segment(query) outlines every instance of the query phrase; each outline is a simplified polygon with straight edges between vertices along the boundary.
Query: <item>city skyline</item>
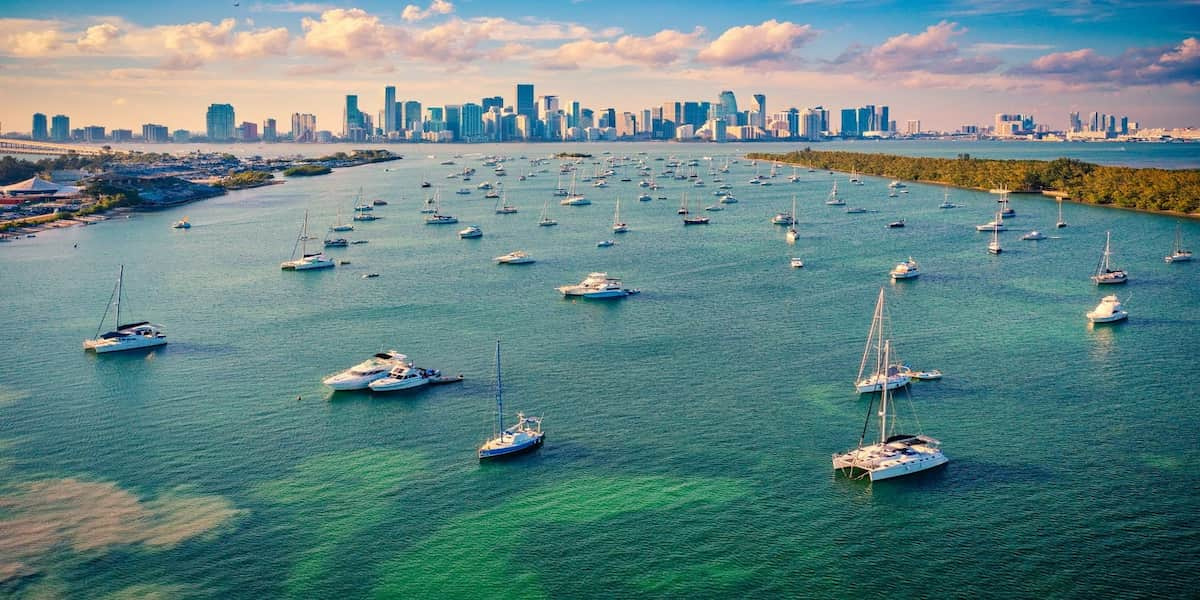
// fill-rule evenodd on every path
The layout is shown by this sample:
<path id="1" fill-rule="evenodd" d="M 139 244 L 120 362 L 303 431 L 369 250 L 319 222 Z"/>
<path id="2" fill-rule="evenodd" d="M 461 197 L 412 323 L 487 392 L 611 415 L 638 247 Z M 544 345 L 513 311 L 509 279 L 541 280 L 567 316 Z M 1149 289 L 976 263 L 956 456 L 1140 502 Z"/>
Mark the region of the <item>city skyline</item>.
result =
<path id="1" fill-rule="evenodd" d="M 321 129 L 339 130 L 345 93 L 360 95 L 364 112 L 374 117 L 383 106 L 384 86 L 395 86 L 395 100 L 417 100 L 425 107 L 462 104 L 497 95 L 516 108 L 512 82 L 534 82 L 539 94 L 557 95 L 565 108 L 574 100 L 596 110 L 614 106 L 618 114 L 687 99 L 715 101 L 721 90 L 735 90 L 745 109 L 755 93 L 768 96 L 768 112 L 818 105 L 836 109 L 874 103 L 889 105 L 896 121 L 920 120 L 926 129 L 952 130 L 963 124 L 989 124 L 994 113 L 1020 112 L 1060 130 L 1068 126 L 1068 114 L 1095 110 L 1135 115 L 1144 127 L 1200 126 L 1200 43 L 1189 25 L 1200 21 L 1200 3 L 1143 2 L 1134 7 L 1108 2 L 1066 3 L 1047 9 L 1020 2 L 900 3 L 808 0 L 749 4 L 736 10 L 668 3 L 648 7 L 622 2 L 583 2 L 561 5 L 506 4 L 503 17 L 495 7 L 440 1 L 402 7 L 372 2 L 345 4 L 231 2 L 218 6 L 155 6 L 121 3 L 105 7 L 106 16 L 89 16 L 91 6 L 71 0 L 51 7 L 11 6 L 0 20 L 2 95 L 0 118 L 4 131 L 29 131 L 31 114 L 70 114 L 73 127 L 96 124 L 138 130 L 146 121 L 194 131 L 205 130 L 204 111 L 213 102 L 236 105 L 239 121 L 288 120 L 293 113 L 315 114 Z"/>

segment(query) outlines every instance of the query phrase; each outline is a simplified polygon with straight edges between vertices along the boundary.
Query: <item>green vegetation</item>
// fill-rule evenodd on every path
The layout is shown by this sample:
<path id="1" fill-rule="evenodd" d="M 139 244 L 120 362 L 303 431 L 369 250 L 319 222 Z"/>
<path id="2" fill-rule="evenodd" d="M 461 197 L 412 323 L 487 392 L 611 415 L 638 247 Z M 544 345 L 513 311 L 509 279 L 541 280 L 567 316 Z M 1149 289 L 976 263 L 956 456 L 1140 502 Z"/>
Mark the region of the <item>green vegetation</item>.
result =
<path id="1" fill-rule="evenodd" d="M 594 156 L 592 154 L 576 152 L 563 152 L 555 154 L 555 158 L 591 158 Z"/>
<path id="2" fill-rule="evenodd" d="M 332 172 L 331 168 L 327 166 L 311 164 L 290 167 L 282 172 L 284 176 L 314 176 L 327 174 Z"/>
<path id="3" fill-rule="evenodd" d="M 222 187 L 226 189 L 239 189 L 255 187 L 269 184 L 274 179 L 274 175 L 265 171 L 260 171 L 252 170 L 232 174 L 219 180 L 214 185 L 218 187 Z"/>
<path id="4" fill-rule="evenodd" d="M 1174 170 L 1105 166 L 1064 158 L 1048 161 L 980 159 L 961 154 L 956 159 L 873 154 L 838 151 L 816 151 L 806 148 L 802 151 L 783 154 L 751 153 L 748 158 L 798 164 L 816 169 L 846 171 L 856 170 L 862 174 L 980 189 L 1005 187 L 1015 191 L 1060 191 L 1081 202 L 1147 210 L 1195 213 L 1200 209 L 1200 170 Z"/>
<path id="5" fill-rule="evenodd" d="M 340 151 L 334 154 L 314 159 L 310 159 L 309 162 L 353 161 L 358 164 L 365 164 L 395 160 L 402 158 L 387 150 L 381 149 L 358 149 L 348 153 Z"/>

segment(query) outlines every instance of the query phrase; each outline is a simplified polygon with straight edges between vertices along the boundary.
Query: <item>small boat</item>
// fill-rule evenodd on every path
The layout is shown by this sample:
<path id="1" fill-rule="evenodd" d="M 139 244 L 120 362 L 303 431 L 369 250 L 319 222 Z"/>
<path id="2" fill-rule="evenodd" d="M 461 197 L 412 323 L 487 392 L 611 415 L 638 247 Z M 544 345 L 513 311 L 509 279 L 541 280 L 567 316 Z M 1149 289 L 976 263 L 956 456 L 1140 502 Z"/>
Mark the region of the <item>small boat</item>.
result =
<path id="1" fill-rule="evenodd" d="M 976 230 L 981 232 L 988 231 L 1004 231 L 1006 228 L 1003 222 L 1003 216 L 1001 213 L 997 213 L 995 218 L 988 223 L 976 226 Z"/>
<path id="2" fill-rule="evenodd" d="M 1056 223 L 1056 228 L 1063 228 L 1067 227 L 1067 223 L 1065 221 L 1063 217 L 1062 206 L 1062 198 L 1058 198 L 1058 219 Z"/>
<path id="3" fill-rule="evenodd" d="M 943 375 L 941 371 L 936 369 L 921 371 L 916 371 L 906 367 L 905 365 L 904 370 L 912 379 L 925 381 L 938 380 L 942 379 Z"/>
<path id="4" fill-rule="evenodd" d="M 483 236 L 482 228 L 472 225 L 459 231 L 458 234 L 461 239 L 468 239 L 479 238 Z"/>
<path id="5" fill-rule="evenodd" d="M 608 276 L 606 272 L 592 272 L 579 284 L 555 288 L 565 297 L 579 297 L 591 299 L 600 299 L 621 298 L 638 293 L 638 290 L 623 288 L 620 279 Z"/>
<path id="6" fill-rule="evenodd" d="M 351 242 L 351 244 L 356 245 L 366 244 L 369 243 L 369 240 L 355 240 Z"/>
<path id="7" fill-rule="evenodd" d="M 894 198 L 898 197 L 898 195 L 895 191 L 891 191 L 888 195 L 889 198 Z"/>
<path id="8" fill-rule="evenodd" d="M 311 239 L 307 231 L 308 214 L 306 210 L 301 231 L 293 248 L 292 259 L 281 263 L 281 269 L 295 271 L 331 268 L 335 266 L 335 262 L 322 252 L 312 253 L 307 253 L 307 242 Z M 295 258 L 297 246 L 300 250 L 300 258 Z"/>
<path id="9" fill-rule="evenodd" d="M 628 225 L 620 220 L 620 207 L 621 203 L 619 197 L 616 202 L 613 222 L 612 227 L 612 231 L 615 233 L 625 233 L 629 231 Z"/>
<path id="10" fill-rule="evenodd" d="M 465 188 L 459 188 L 455 193 L 459 195 L 470 195 L 472 192 L 472 190 L 464 187 Z"/>
<path id="11" fill-rule="evenodd" d="M 346 391 L 367 389 L 370 383 L 387 376 L 391 369 L 400 366 L 408 366 L 407 356 L 394 350 L 390 350 L 376 354 L 364 361 L 350 368 L 325 378 L 322 383 L 336 391 Z"/>
<path id="12" fill-rule="evenodd" d="M 1173 248 L 1172 253 L 1164 258 L 1164 261 L 1169 264 L 1183 262 L 1187 262 L 1192 260 L 1192 252 L 1184 248 L 1182 244 L 1181 230 L 1181 226 L 1177 224 L 1176 236 Z"/>
<path id="13" fill-rule="evenodd" d="M 431 183 L 427 181 L 422 181 L 421 185 L 419 186 L 422 188 L 429 188 L 431 187 Z"/>
<path id="14" fill-rule="evenodd" d="M 1097 285 L 1110 284 L 1122 284 L 1127 282 L 1127 274 L 1124 270 L 1114 268 L 1111 261 L 1111 232 L 1106 232 L 1106 245 L 1096 272 L 1091 278 Z"/>
<path id="15" fill-rule="evenodd" d="M 323 244 L 325 248 L 337 247 L 348 247 L 349 242 L 346 238 L 338 237 L 327 237 L 323 240 Z"/>
<path id="16" fill-rule="evenodd" d="M 1109 295 L 1102 298 L 1099 304 L 1091 311 L 1085 314 L 1089 321 L 1093 323 L 1109 323 L 1123 320 L 1128 317 L 1128 313 L 1124 309 L 1116 295 Z"/>
<path id="17" fill-rule="evenodd" d="M 715 212 L 724 210 L 723 205 L 722 207 L 720 203 L 708 206 L 705 209 L 706 211 Z"/>
<path id="18" fill-rule="evenodd" d="M 499 264 L 529 264 L 535 262 L 535 259 L 527 253 L 523 251 L 517 250 L 501 256 L 495 257 L 493 260 Z"/>
<path id="19" fill-rule="evenodd" d="M 1001 188 L 1001 198 L 997 200 L 1001 207 L 1000 214 L 1005 218 L 1015 217 L 1016 212 L 1009 205 L 1008 191 L 1007 188 Z"/>
<path id="20" fill-rule="evenodd" d="M 177 221 L 172 224 L 172 228 L 177 229 L 189 229 L 192 227 L 187 216 Z"/>
<path id="21" fill-rule="evenodd" d="M 518 412 L 516 423 L 510 427 L 504 427 L 503 406 L 503 391 L 501 373 L 501 364 L 500 341 L 496 343 L 496 400 L 497 406 L 495 436 L 479 447 L 477 453 L 480 460 L 513 455 L 533 450 L 543 445 L 545 436 L 541 429 L 543 420 L 539 417 L 531 417 Z"/>
<path id="22" fill-rule="evenodd" d="M 572 176 L 572 181 L 566 198 L 560 202 L 561 205 L 568 206 L 580 206 L 589 205 L 592 203 L 585 196 L 581 195 L 576 192 L 576 185 L 575 174 L 573 171 Z"/>
<path id="23" fill-rule="evenodd" d="M 458 219 L 450 215 L 444 215 L 435 213 L 428 216 L 425 220 L 425 224 L 432 225 L 454 224 L 458 223 Z"/>
<path id="24" fill-rule="evenodd" d="M 944 191 L 944 198 L 942 203 L 938 205 L 938 209 L 946 209 L 955 208 L 958 206 L 948 201 L 948 191 Z"/>
<path id="25" fill-rule="evenodd" d="M 915 278 L 919 276 L 920 272 L 918 263 L 910 256 L 908 260 L 897 264 L 890 272 L 890 277 L 894 280 Z"/>
<path id="26" fill-rule="evenodd" d="M 1020 239 L 1024 241 L 1033 241 L 1042 240 L 1046 239 L 1046 236 L 1040 232 L 1036 230 L 1027 233 L 1023 235 Z"/>
<path id="27" fill-rule="evenodd" d="M 441 371 L 436 369 L 426 369 L 408 365 L 393 367 L 386 376 L 375 380 L 368 384 L 368 388 L 373 392 L 391 392 L 412 389 L 424 386 L 433 382 L 435 378 L 441 377 Z"/>
<path id="28" fill-rule="evenodd" d="M 615 245 L 615 240 L 608 239 L 610 240 L 604 240 L 597 243 L 597 247 L 610 247 Z"/>
<path id="29" fill-rule="evenodd" d="M 794 195 L 791 215 L 792 217 L 791 222 L 785 236 L 787 243 L 794 244 L 798 238 L 798 231 L 796 227 L 796 224 L 798 220 L 798 215 L 796 203 L 796 196 Z"/>
<path id="30" fill-rule="evenodd" d="M 649 194 L 643 193 L 637 197 L 638 201 L 645 202 L 651 201 L 653 199 L 652 198 Z"/>
<path id="31" fill-rule="evenodd" d="M 485 199 L 497 199 L 501 197 L 500 193 L 494 190 L 490 190 L 484 195 Z"/>
<path id="32" fill-rule="evenodd" d="M 380 218 L 369 212 L 364 212 L 356 211 L 355 215 L 351 218 L 355 221 L 361 221 L 365 222 L 377 220 Z"/>
<path id="33" fill-rule="evenodd" d="M 790 266 L 793 268 L 801 268 L 805 266 L 801 258 L 795 257 L 790 258 Z"/>
<path id="34" fill-rule="evenodd" d="M 380 276 L 380 275 L 381 274 L 372 272 L 373 273 L 365 273 L 360 277 L 364 279 L 376 278 Z"/>
<path id="35" fill-rule="evenodd" d="M 867 209 L 859 207 L 851 207 L 846 209 L 846 214 L 862 214 L 868 212 Z"/>
<path id="36" fill-rule="evenodd" d="M 898 189 L 905 188 L 906 184 L 898 180 L 894 180 L 888 184 L 888 188 L 893 189 Z"/>
<path id="37" fill-rule="evenodd" d="M 719 201 L 722 204 L 730 204 L 737 203 L 738 199 L 730 193 L 725 193 L 727 194 L 722 195 Z"/>
<path id="38" fill-rule="evenodd" d="M 899 219 L 899 220 L 888 223 L 886 227 L 889 228 L 901 228 L 905 227 L 905 223 L 904 219 Z"/>
<path id="39" fill-rule="evenodd" d="M 83 350 L 98 353 L 104 353 L 139 349 L 160 346 L 168 343 L 162 326 L 145 321 L 121 324 L 121 306 L 123 298 L 123 265 L 121 265 L 116 285 L 94 337 L 83 341 Z M 115 297 L 115 329 L 101 334 L 109 310 L 114 304 L 111 299 Z"/>
<path id="40" fill-rule="evenodd" d="M 380 199 L 376 199 L 372 201 L 372 205 L 375 206 L 385 206 L 389 204 L 386 200 Z"/>

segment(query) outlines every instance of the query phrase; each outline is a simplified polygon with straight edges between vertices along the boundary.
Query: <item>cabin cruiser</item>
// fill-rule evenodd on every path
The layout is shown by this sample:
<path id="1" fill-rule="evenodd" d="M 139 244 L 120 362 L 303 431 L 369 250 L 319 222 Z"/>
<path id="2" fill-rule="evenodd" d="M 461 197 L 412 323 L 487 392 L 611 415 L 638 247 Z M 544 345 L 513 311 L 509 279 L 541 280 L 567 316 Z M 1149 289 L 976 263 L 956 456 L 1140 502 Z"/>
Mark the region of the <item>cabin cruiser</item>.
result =
<path id="1" fill-rule="evenodd" d="M 180 220 L 173 223 L 172 228 L 179 229 L 190 229 L 191 225 L 189 220 L 186 216 Z"/>
<path id="2" fill-rule="evenodd" d="M 407 356 L 394 350 L 375 354 L 370 358 L 348 369 L 324 379 L 322 383 L 337 391 L 343 391 L 367 389 L 370 383 L 388 376 L 389 372 L 396 367 L 412 366 L 407 360 Z"/>
<path id="3" fill-rule="evenodd" d="M 794 218 L 792 214 L 787 212 L 782 212 L 776 214 L 771 220 L 771 224 L 789 226 L 794 224 Z"/>
<path id="4" fill-rule="evenodd" d="M 1047 239 L 1045 235 L 1038 231 L 1035 230 L 1023 235 L 1020 239 L 1024 241 L 1031 241 L 1042 240 Z"/>
<path id="5" fill-rule="evenodd" d="M 887 228 L 901 228 L 905 227 L 905 222 L 903 219 L 899 219 L 899 220 L 891 222 L 887 224 Z"/>
<path id="6" fill-rule="evenodd" d="M 483 233 L 481 228 L 475 225 L 471 225 L 458 232 L 459 237 L 462 239 L 481 238 Z"/>
<path id="7" fill-rule="evenodd" d="M 394 366 L 385 376 L 370 382 L 367 387 L 374 392 L 384 392 L 397 391 L 416 388 L 429 384 L 442 376 L 440 370 L 419 368 L 409 365 Z"/>
<path id="8" fill-rule="evenodd" d="M 638 290 L 623 288 L 620 279 L 608 276 L 606 272 L 592 272 L 579 284 L 555 288 L 566 297 L 578 297 L 599 299 L 624 297 L 638 292 Z"/>
<path id="9" fill-rule="evenodd" d="M 920 276 L 919 266 L 917 262 L 910 256 L 907 261 L 899 263 L 890 271 L 890 275 L 893 280 L 913 278 Z"/>
<path id="10" fill-rule="evenodd" d="M 1091 311 L 1085 314 L 1091 323 L 1107 323 L 1119 321 L 1126 319 L 1128 315 L 1119 301 L 1116 295 L 1109 295 L 1102 298 L 1099 304 Z"/>
<path id="11" fill-rule="evenodd" d="M 435 212 L 425 219 L 425 223 L 432 225 L 453 224 L 458 223 L 458 219 L 450 215 L 443 215 Z"/>
<path id="12" fill-rule="evenodd" d="M 517 250 L 501 256 L 495 257 L 493 260 L 499 264 L 527 264 L 535 262 L 535 259 L 527 253 L 523 251 Z"/>

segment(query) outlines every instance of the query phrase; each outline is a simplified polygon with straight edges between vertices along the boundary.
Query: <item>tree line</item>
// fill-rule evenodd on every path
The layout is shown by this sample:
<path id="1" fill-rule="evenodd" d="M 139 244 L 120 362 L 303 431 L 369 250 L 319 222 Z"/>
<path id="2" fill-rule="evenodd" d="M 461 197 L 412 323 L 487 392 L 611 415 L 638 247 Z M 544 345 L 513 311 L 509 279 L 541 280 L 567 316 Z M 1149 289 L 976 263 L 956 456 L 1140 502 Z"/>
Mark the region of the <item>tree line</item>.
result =
<path id="1" fill-rule="evenodd" d="M 747 158 L 788 163 L 821 170 L 856 171 L 862 174 L 980 189 L 1006 188 L 1015 191 L 1059 191 L 1080 202 L 1149 210 L 1194 213 L 1200 209 L 1200 169 L 1175 170 L 1098 165 L 1063 157 L 1052 161 L 981 159 L 962 154 L 955 158 L 918 157 L 839 151 L 817 151 L 806 149 L 785 154 L 750 153 Z"/>

